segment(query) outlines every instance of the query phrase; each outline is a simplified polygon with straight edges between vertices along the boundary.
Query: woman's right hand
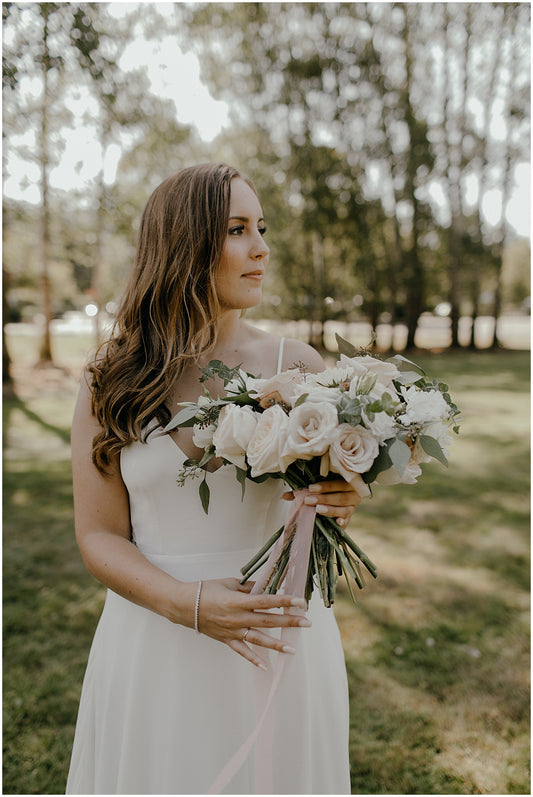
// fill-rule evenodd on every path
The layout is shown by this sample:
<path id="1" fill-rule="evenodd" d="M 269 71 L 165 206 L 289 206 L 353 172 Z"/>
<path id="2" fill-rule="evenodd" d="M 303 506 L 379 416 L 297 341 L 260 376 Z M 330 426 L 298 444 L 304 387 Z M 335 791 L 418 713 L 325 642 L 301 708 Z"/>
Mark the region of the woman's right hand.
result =
<path id="1" fill-rule="evenodd" d="M 237 579 L 229 579 L 208 580 L 203 582 L 200 597 L 198 617 L 198 630 L 203 634 L 223 643 L 252 663 L 264 670 L 268 669 L 267 661 L 257 653 L 255 646 L 286 653 L 294 653 L 294 648 L 266 633 L 266 629 L 291 627 L 309 627 L 312 623 L 302 614 L 307 608 L 307 602 L 302 598 L 278 594 L 267 594 L 249 595 L 254 582 L 248 582 L 242 586 Z M 273 609 L 290 609 L 290 613 L 281 613 L 269 611 Z M 193 586 L 197 588 L 198 581 Z"/>

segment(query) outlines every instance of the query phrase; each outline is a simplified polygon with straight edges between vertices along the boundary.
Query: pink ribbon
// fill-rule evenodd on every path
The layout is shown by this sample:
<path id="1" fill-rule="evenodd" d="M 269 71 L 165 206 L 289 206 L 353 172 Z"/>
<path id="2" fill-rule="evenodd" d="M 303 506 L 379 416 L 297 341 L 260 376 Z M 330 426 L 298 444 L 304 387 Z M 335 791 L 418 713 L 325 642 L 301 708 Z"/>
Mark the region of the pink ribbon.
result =
<path id="1" fill-rule="evenodd" d="M 304 504 L 304 499 L 310 492 L 306 489 L 295 491 L 295 498 L 282 533 L 276 542 L 265 564 L 261 569 L 261 574 L 251 591 L 251 595 L 263 593 L 271 578 L 280 554 L 286 543 L 292 538 L 287 569 L 283 581 L 283 593 L 298 597 L 304 597 L 307 579 L 311 545 L 317 507 Z M 288 654 L 282 654 L 277 657 L 276 665 L 269 691 L 266 679 L 262 676 L 256 685 L 256 700 L 260 714 L 256 727 L 215 779 L 207 794 L 219 794 L 228 784 L 242 766 L 260 733 L 263 732 L 262 745 L 256 752 L 255 781 L 255 793 L 272 794 L 272 755 L 274 718 L 272 708 L 289 658 Z M 280 637 L 282 642 L 294 646 L 298 636 L 299 627 L 282 628 Z M 284 609 L 285 613 L 304 614 L 304 610 L 292 609 Z"/>

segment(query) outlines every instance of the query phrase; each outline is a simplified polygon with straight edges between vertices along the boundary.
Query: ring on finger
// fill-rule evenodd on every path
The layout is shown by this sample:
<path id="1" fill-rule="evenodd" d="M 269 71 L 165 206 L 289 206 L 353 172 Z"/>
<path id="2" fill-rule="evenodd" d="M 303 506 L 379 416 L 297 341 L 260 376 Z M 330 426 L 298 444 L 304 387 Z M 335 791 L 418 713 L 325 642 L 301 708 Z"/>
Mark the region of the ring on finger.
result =
<path id="1" fill-rule="evenodd" d="M 244 632 L 243 636 L 242 637 L 242 641 L 245 642 L 248 634 L 250 630 L 250 628 L 247 628 Z"/>

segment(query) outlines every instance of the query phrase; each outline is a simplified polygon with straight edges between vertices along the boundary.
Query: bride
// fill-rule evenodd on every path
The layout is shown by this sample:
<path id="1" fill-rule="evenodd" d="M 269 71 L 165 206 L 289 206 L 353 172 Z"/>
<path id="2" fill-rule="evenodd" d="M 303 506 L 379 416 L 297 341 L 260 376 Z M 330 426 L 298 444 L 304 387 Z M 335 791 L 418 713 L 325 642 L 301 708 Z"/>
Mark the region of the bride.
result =
<path id="1" fill-rule="evenodd" d="M 233 470 L 212 458 L 206 468 L 212 498 L 208 516 L 201 507 L 196 484 L 177 485 L 176 476 L 185 459 L 201 454 L 189 429 L 163 433 L 179 402 L 198 399 L 200 370 L 212 358 L 267 378 L 301 360 L 314 372 L 325 367 L 316 350 L 296 340 L 281 340 L 244 322 L 242 310 L 259 304 L 269 255 L 261 206 L 252 183 L 235 169 L 220 163 L 190 167 L 166 179 L 151 195 L 141 220 L 135 264 L 117 316 L 114 334 L 88 366 L 74 414 L 72 448 L 76 536 L 86 568 L 108 588 L 105 606 L 94 637 L 83 686 L 66 793 L 206 793 L 232 756 L 256 727 L 262 694 L 268 687 L 278 655 L 292 659 L 275 700 L 270 737 L 265 731 L 227 786 L 228 793 L 261 792 L 260 771 L 268 768 L 273 793 L 349 793 L 348 698 L 343 653 L 333 613 L 313 597 L 309 604 L 289 595 L 250 595 L 251 584 L 239 585 L 239 569 L 283 521 L 286 494 L 276 480 L 248 485 L 243 501 Z M 361 499 L 344 480 L 321 482 L 319 491 L 305 500 L 345 525 Z M 302 628 L 295 648 L 282 644 L 279 631 L 288 625 Z M 212 382 L 209 392 L 222 394 L 223 385 Z"/>

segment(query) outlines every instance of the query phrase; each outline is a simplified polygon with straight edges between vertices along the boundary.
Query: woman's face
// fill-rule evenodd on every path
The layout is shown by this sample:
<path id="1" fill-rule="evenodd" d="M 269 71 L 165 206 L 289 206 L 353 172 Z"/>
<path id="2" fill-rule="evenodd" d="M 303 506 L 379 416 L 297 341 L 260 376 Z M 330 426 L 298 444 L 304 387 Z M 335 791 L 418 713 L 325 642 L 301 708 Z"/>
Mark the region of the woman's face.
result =
<path id="1" fill-rule="evenodd" d="M 215 277 L 216 288 L 219 301 L 223 309 L 242 309 L 255 306 L 260 302 L 264 275 L 269 255 L 269 249 L 263 238 L 266 229 L 260 204 L 256 195 L 243 179 L 236 177 L 231 180 L 230 210 L 227 235 L 219 265 Z"/>

